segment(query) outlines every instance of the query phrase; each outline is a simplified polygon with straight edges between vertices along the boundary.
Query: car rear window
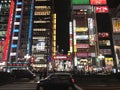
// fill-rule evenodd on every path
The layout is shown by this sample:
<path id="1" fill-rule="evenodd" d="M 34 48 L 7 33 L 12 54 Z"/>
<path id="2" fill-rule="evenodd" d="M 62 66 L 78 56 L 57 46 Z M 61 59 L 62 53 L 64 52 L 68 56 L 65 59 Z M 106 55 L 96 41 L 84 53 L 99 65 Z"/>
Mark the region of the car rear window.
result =
<path id="1" fill-rule="evenodd" d="M 69 80 L 70 78 L 70 76 L 68 75 L 52 75 L 51 78 L 53 80 Z"/>

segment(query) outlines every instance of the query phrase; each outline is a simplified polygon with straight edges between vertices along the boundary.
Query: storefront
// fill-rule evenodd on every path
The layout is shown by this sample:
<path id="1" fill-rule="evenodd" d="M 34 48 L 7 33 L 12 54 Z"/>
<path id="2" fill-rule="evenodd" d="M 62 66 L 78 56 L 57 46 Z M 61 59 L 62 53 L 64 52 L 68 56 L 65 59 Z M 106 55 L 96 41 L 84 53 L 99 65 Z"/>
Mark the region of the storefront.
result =
<path id="1" fill-rule="evenodd" d="M 52 61 L 49 63 L 53 63 L 51 64 L 53 68 L 57 71 L 68 71 L 72 70 L 73 66 L 72 61 L 72 56 L 70 55 L 69 55 L 60 54 L 56 55 L 52 57 Z"/>

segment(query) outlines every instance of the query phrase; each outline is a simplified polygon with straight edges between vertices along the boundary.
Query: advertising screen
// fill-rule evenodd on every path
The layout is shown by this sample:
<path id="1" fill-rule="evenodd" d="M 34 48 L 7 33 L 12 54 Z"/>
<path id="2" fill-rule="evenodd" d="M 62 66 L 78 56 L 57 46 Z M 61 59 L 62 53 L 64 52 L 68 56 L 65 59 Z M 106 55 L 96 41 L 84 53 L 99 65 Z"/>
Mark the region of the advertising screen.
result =
<path id="1" fill-rule="evenodd" d="M 103 5 L 107 4 L 107 1 L 105 0 L 90 0 L 90 4 L 93 5 Z"/>
<path id="2" fill-rule="evenodd" d="M 95 8 L 95 12 L 98 13 L 108 13 L 109 11 L 108 6 L 96 6 Z"/>
<path id="3" fill-rule="evenodd" d="M 36 45 L 36 50 L 39 51 L 44 51 L 45 49 L 45 41 L 41 41 L 39 39 Z"/>
<path id="4" fill-rule="evenodd" d="M 113 30 L 114 33 L 120 33 L 120 18 L 112 18 Z"/>
<path id="5" fill-rule="evenodd" d="M 89 0 L 72 0 L 72 4 L 89 4 Z"/>

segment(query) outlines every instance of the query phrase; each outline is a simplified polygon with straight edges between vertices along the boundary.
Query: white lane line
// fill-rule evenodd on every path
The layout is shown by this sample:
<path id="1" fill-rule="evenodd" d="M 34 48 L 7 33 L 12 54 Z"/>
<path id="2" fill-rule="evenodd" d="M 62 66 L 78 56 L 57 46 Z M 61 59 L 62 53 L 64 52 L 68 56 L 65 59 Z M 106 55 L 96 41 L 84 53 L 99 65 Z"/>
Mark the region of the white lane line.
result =
<path id="1" fill-rule="evenodd" d="M 79 86 L 75 84 L 75 86 L 74 84 L 75 88 L 77 88 L 79 90 L 83 90 L 83 89 L 79 87 Z"/>

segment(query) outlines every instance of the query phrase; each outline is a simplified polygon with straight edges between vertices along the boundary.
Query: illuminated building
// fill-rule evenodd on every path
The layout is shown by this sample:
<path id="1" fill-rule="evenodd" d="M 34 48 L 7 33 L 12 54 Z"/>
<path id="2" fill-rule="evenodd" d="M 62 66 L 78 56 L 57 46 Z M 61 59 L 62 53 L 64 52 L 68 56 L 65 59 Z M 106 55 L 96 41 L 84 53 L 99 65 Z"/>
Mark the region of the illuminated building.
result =
<path id="1" fill-rule="evenodd" d="M 81 66 L 81 65 L 85 66 L 86 69 L 89 69 L 86 67 L 88 67 L 92 64 L 94 65 L 95 64 L 95 60 L 97 53 L 96 47 L 97 45 L 95 37 L 96 36 L 95 29 L 95 23 L 94 25 L 95 20 L 93 12 L 94 12 L 92 8 L 94 8 L 90 5 L 89 5 L 89 1 L 85 0 L 85 2 L 80 2 L 76 0 L 76 2 L 73 0 L 72 2 L 73 6 L 72 4 L 72 10 L 73 14 L 72 12 L 73 26 L 73 47 L 74 59 L 73 63 L 74 61 L 74 66 Z M 84 3 L 87 4 L 88 4 L 88 5 L 84 5 Z M 80 5 L 76 4 L 79 3 L 80 3 Z"/>
<path id="2" fill-rule="evenodd" d="M 119 4 L 114 6 L 117 8 L 110 8 L 111 12 L 111 14 L 110 12 L 112 20 L 113 34 L 113 38 L 115 53 L 116 59 L 116 63 L 119 70 L 120 68 L 120 37 L 119 39 L 120 35 L 120 10 L 119 12 L 120 8 L 120 4 L 118 3 Z M 120 73 L 120 70 L 119 71 Z"/>
<path id="3" fill-rule="evenodd" d="M 24 1 L 23 4 L 24 6 L 22 8 L 22 13 L 21 18 L 22 16 L 21 25 L 21 30 L 20 39 L 18 53 L 18 57 L 16 58 L 23 58 L 26 54 L 30 55 L 30 44 L 31 46 L 30 42 L 31 38 L 30 40 L 31 37 L 32 25 L 33 16 L 32 18 L 33 8 L 32 9 L 33 5 L 33 0 L 28 1 L 30 0 L 22 0 Z M 20 18 L 20 16 L 16 17 L 19 18 Z M 20 3 L 19 4 L 20 6 Z"/>
<path id="4" fill-rule="evenodd" d="M 102 12 L 96 12 L 97 27 L 98 35 L 99 52 L 100 55 L 101 53 L 103 57 L 104 55 L 104 59 L 102 60 L 100 60 L 101 66 L 105 67 L 109 69 L 113 69 L 111 68 L 116 67 L 116 61 L 113 43 L 113 33 L 112 24 L 108 10 L 106 9 L 107 11 L 100 13 Z M 102 6 L 101 8 L 103 8 Z M 102 25 L 101 23 L 102 21 Z"/>
<path id="5" fill-rule="evenodd" d="M 0 60 L 2 60 L 3 47 L 4 45 L 5 37 L 7 29 L 8 24 L 7 26 L 8 22 L 9 10 L 11 0 L 0 0 Z"/>
<path id="6" fill-rule="evenodd" d="M 120 25 L 119 27 L 120 23 L 120 18 L 112 18 L 113 26 L 113 34 L 114 46 L 116 58 L 116 62 L 118 67 L 120 68 L 120 37 L 119 39 L 120 35 Z"/>
<path id="7" fill-rule="evenodd" d="M 116 66 L 116 62 L 114 53 L 112 35 L 112 27 L 108 27 L 111 26 L 111 22 L 110 20 L 108 7 L 105 5 L 107 4 L 106 0 L 85 0 L 72 0 L 72 23 L 73 31 L 72 29 L 73 41 L 73 50 L 74 58 L 73 63 L 74 61 L 74 66 L 80 67 L 78 66 L 83 66 L 84 70 L 90 70 L 92 65 L 93 66 L 108 67 L 110 66 L 110 68 L 114 66 Z M 105 21 L 106 23 L 102 22 Z M 107 18 L 107 19 L 104 18 L 108 17 Z M 103 20 L 104 19 L 106 20 Z"/>
<path id="8" fill-rule="evenodd" d="M 2 56 L 3 61 L 8 61 L 8 65 L 12 66 L 12 64 L 16 66 L 20 66 L 19 65 L 16 61 L 23 60 L 24 62 L 24 56 L 28 56 L 28 57 L 32 56 L 33 67 L 46 67 L 50 58 L 56 54 L 56 23 L 56 15 L 53 10 L 54 5 L 52 0 L 1 0 L 0 7 L 0 12 L 4 9 L 2 4 L 3 4 L 11 1 L 9 11 L 9 16 L 6 21 L 8 21 L 7 24 L 6 29 L 0 31 L 0 39 L 5 38 L 4 34 L 6 31 L 6 37 L 4 47 L 3 56 L 0 55 L 1 58 Z M 106 65 L 115 66 L 116 63 L 114 55 L 112 36 L 112 30 L 101 25 L 101 21 L 99 17 L 106 15 L 109 19 L 109 11 L 107 6 L 106 5 L 106 0 L 72 0 L 72 19 L 69 25 L 70 29 L 69 28 L 70 44 L 70 55 L 71 53 L 74 59 L 73 62 L 73 66 L 77 66 L 81 65 L 85 66 L 86 70 L 92 65 L 99 65 L 104 66 Z M 103 61 L 102 65 L 99 59 L 104 58 L 104 63 Z M 4 28 L 4 23 L 2 23 L 0 28 Z M 0 13 L 1 17 L 4 13 Z M 59 56 L 56 58 L 60 60 Z M 110 19 L 109 21 L 108 19 L 109 24 L 110 26 Z M 3 42 L 0 42 L 0 47 L 2 43 Z M 65 58 L 66 61 L 69 58 Z M 104 28 L 99 28 L 99 27 L 103 27 Z M 5 4 L 5 8 L 7 5 Z M 8 15 L 8 13 L 5 14 Z M 103 57 L 100 56 L 103 55 Z"/>
<path id="9" fill-rule="evenodd" d="M 56 23 L 52 21 L 54 17 L 52 17 L 52 1 L 50 0 L 10 0 L 11 2 L 8 3 L 10 3 L 9 13 L 8 20 L 5 21 L 8 21 L 7 25 L 6 37 L 4 47 L 4 52 L 2 57 L 3 61 L 5 61 L 7 62 L 7 66 L 9 69 L 12 68 L 20 68 L 24 67 L 27 68 L 29 62 L 30 64 L 30 58 L 32 58 L 32 64 L 34 64 L 33 67 L 45 67 L 50 59 L 51 52 L 52 48 L 51 49 L 52 43 L 51 39 L 52 37 L 52 29 L 56 29 L 51 27 L 53 27 L 52 23 Z M 0 10 L 2 10 L 1 5 L 0 3 Z M 7 1 L 3 1 L 0 2 L 9 2 Z M 40 65 L 43 64 L 45 65 Z M 55 19 L 54 20 L 55 22 Z"/>
<path id="10" fill-rule="evenodd" d="M 44 64 L 43 65 L 47 63 L 49 58 L 51 54 L 51 39 L 52 35 L 51 37 L 52 29 L 52 0 L 35 0 L 34 3 L 33 20 L 33 25 L 32 38 L 32 42 L 31 49 L 32 47 L 31 55 L 34 56 L 35 60 L 35 62 L 34 66 L 37 67 L 41 67 L 40 64 Z"/>
<path id="11" fill-rule="evenodd" d="M 94 19 L 92 15 L 92 7 L 90 6 L 79 7 L 73 6 L 73 14 L 74 12 L 73 16 L 74 20 L 73 21 L 73 32 L 74 48 L 74 52 L 75 58 L 74 56 L 75 60 L 74 58 L 75 61 L 74 62 L 75 66 L 81 65 L 82 64 L 86 66 L 95 63 L 95 58 L 97 54 L 96 46 L 95 33 L 95 27 L 93 25 Z M 85 62 L 82 63 L 81 59 L 82 61 L 84 58 Z M 87 63 L 86 61 L 87 58 Z"/>
<path id="12" fill-rule="evenodd" d="M 10 48 L 9 50 L 10 54 L 8 58 L 9 58 L 9 62 L 16 62 L 18 59 L 18 53 L 17 53 L 19 49 L 21 35 L 22 29 L 21 30 L 22 24 L 21 22 L 23 17 L 22 18 L 22 13 L 23 7 L 22 9 L 23 5 L 23 2 L 22 1 L 18 1 L 14 2 L 13 0 L 15 7 L 15 9 L 13 17 L 14 17 L 12 21 L 13 21 L 12 26 L 12 30 L 13 30 L 11 35 L 11 39 Z"/>

